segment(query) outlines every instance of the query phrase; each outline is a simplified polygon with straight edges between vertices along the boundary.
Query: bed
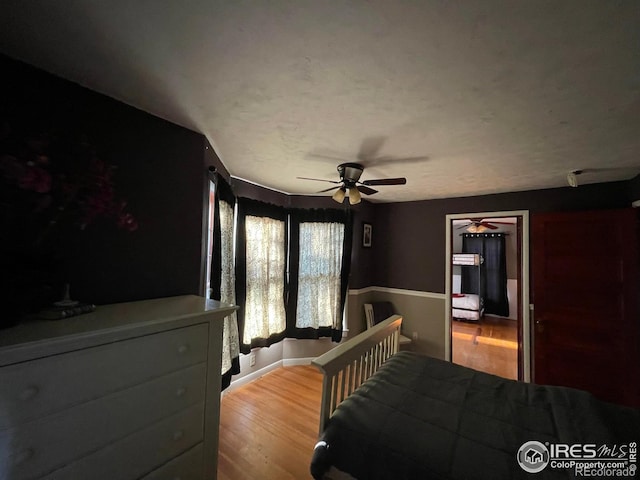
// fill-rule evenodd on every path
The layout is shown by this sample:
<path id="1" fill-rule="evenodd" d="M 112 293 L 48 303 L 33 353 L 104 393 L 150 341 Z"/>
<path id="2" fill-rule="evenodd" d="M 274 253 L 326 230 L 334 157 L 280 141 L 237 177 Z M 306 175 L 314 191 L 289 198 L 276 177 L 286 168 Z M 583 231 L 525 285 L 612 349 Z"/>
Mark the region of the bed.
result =
<path id="1" fill-rule="evenodd" d="M 452 265 L 466 269 L 477 269 L 477 285 L 472 285 L 475 287 L 475 291 L 464 292 L 460 293 L 453 293 L 451 298 L 452 312 L 452 318 L 457 319 L 471 321 L 479 321 L 482 317 L 484 313 L 484 298 L 479 294 L 483 291 L 482 286 L 483 279 L 481 266 L 483 262 L 482 256 L 478 254 L 468 253 L 456 253 L 452 255 Z"/>
<path id="2" fill-rule="evenodd" d="M 324 373 L 319 441 L 313 453 L 310 471 L 316 480 L 345 478 L 368 479 L 454 479 L 487 478 L 494 479 L 531 478 L 516 461 L 521 445 L 531 441 L 568 444 L 628 445 L 639 440 L 640 411 L 598 401 L 588 393 L 563 387 L 539 386 L 505 379 L 411 352 L 398 352 L 397 335 L 402 319 L 395 315 L 313 361 Z M 567 469 L 554 469 L 548 466 L 539 478 L 574 478 Z"/>
<path id="3" fill-rule="evenodd" d="M 482 317 L 484 313 L 484 309 L 482 300 L 480 296 L 476 294 L 466 294 L 454 293 L 452 296 L 452 317 L 455 318 L 464 320 L 479 321 Z"/>

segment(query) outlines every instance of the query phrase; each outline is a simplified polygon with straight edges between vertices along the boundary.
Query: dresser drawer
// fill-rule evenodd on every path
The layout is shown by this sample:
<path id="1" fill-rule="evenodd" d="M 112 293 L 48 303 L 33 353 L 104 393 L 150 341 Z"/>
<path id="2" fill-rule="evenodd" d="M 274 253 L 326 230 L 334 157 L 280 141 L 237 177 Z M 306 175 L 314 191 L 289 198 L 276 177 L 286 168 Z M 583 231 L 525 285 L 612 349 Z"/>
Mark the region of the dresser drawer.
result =
<path id="1" fill-rule="evenodd" d="M 22 425 L 13 429 L 0 431 L 0 445 L 7 446 L 0 450 L 0 465 L 10 465 L 14 474 L 11 478 L 22 479 L 37 477 L 109 445 L 131 434 L 195 404 L 204 402 L 206 375 L 206 364 L 200 364 L 106 396 Z"/>
<path id="2" fill-rule="evenodd" d="M 140 480 L 203 480 L 203 448 L 202 443 L 198 445 L 173 460 L 167 464 L 159 468 Z"/>
<path id="3" fill-rule="evenodd" d="M 40 480 L 131 480 L 138 479 L 153 470 L 149 476 L 143 478 L 161 479 L 202 480 L 203 470 L 202 443 L 202 426 L 204 411 L 203 404 L 199 404 L 127 437 L 111 445 L 45 476 Z"/>
<path id="4" fill-rule="evenodd" d="M 0 369 L 0 430 L 100 397 L 112 392 L 126 388 L 207 360 L 208 324 L 200 324 L 194 326 L 172 330 L 156 334 L 90 348 L 5 367 Z"/>

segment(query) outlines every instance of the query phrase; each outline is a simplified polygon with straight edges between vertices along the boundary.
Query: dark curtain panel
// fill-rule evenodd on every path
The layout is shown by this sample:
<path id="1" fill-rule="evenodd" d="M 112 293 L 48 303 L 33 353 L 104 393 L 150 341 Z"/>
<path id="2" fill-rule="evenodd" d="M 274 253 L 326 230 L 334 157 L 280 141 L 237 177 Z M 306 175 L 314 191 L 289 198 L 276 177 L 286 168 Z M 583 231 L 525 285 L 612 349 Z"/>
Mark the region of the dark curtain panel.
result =
<path id="1" fill-rule="evenodd" d="M 232 208 L 235 206 L 236 198 L 230 186 L 223 177 L 216 173 L 209 175 L 210 180 L 214 181 L 215 189 L 215 200 L 213 224 L 213 246 L 210 285 L 212 291 L 211 298 L 219 301 L 221 297 L 222 273 L 221 233 L 220 214 L 220 202 L 227 202 Z M 230 384 L 232 376 L 240 373 L 240 367 L 239 356 L 232 358 L 232 364 L 230 369 L 222 374 L 222 390 L 226 389 Z"/>
<path id="2" fill-rule="evenodd" d="M 211 271 L 210 286 L 212 290 L 212 299 L 220 300 L 221 290 L 221 271 L 222 267 L 221 258 L 221 240 L 220 211 L 219 204 L 222 200 L 227 203 L 233 208 L 236 202 L 236 198 L 229 184 L 224 178 L 217 173 L 209 174 L 210 180 L 214 181 L 215 189 L 215 201 L 214 214 L 213 243 L 212 262 Z"/>
<path id="3" fill-rule="evenodd" d="M 461 285 L 463 293 L 476 293 L 483 297 L 484 301 L 485 313 L 509 317 L 509 308 L 507 294 L 506 249 L 505 235 L 500 233 L 491 234 L 463 234 L 463 253 L 477 253 L 483 255 L 484 261 L 479 269 L 475 267 L 461 267 Z M 480 292 L 477 290 L 480 283 Z M 480 274 L 480 282 L 477 280 Z"/>
<path id="4" fill-rule="evenodd" d="M 290 246 L 289 253 L 290 259 L 288 296 L 287 301 L 287 337 L 302 339 L 316 339 L 322 337 L 331 337 L 334 342 L 340 342 L 342 338 L 342 322 L 332 328 L 328 327 L 314 328 L 296 328 L 296 317 L 298 292 L 299 256 L 300 251 L 299 238 L 299 227 L 301 223 L 309 222 L 340 223 L 345 225 L 344 233 L 342 267 L 341 265 L 340 311 L 344 310 L 351 264 L 352 240 L 352 217 L 350 209 L 341 210 L 337 209 L 290 209 Z"/>
<path id="5" fill-rule="evenodd" d="M 484 284 L 486 293 L 485 300 L 485 313 L 508 317 L 509 315 L 509 308 L 507 294 L 507 282 L 505 236 L 501 234 L 486 234 L 484 241 L 484 254 L 485 260 L 484 264 L 485 278 Z"/>
<path id="6" fill-rule="evenodd" d="M 247 284 L 246 239 L 246 219 L 247 215 L 251 216 L 266 217 L 284 221 L 286 229 L 287 212 L 285 208 L 251 199 L 240 197 L 238 201 L 238 210 L 236 244 L 236 295 L 239 308 L 238 313 L 238 324 L 241 352 L 248 355 L 253 347 L 267 347 L 282 340 L 286 337 L 286 331 L 272 335 L 268 338 L 253 339 L 250 344 L 243 344 L 244 331 Z M 286 264 L 283 273 L 285 287 L 282 294 L 286 306 L 288 286 L 286 278 Z M 288 247 L 285 242 L 284 248 L 286 253 Z M 287 236 L 285 231 L 285 240 Z"/>
<path id="7" fill-rule="evenodd" d="M 346 212 L 345 237 L 345 242 L 343 252 L 341 280 L 341 309 L 343 312 L 345 304 L 351 267 L 352 250 L 353 228 L 353 218 L 351 209 L 347 207 Z M 342 338 L 342 333 L 343 326 L 341 325 L 339 330 L 333 330 L 332 340 L 335 342 L 340 342 Z"/>

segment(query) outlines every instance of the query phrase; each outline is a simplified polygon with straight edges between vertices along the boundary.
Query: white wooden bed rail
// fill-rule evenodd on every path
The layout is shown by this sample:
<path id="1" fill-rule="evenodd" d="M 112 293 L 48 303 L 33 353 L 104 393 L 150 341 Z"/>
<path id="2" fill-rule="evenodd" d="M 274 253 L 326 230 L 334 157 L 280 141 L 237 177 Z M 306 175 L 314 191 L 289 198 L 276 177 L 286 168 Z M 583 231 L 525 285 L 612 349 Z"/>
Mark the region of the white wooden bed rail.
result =
<path id="1" fill-rule="evenodd" d="M 398 315 L 394 315 L 389 318 L 311 361 L 317 367 L 324 373 L 320 417 L 320 433 L 322 433 L 326 423 L 338 405 L 381 366 L 386 360 L 399 350 L 399 339 L 402 317 Z"/>

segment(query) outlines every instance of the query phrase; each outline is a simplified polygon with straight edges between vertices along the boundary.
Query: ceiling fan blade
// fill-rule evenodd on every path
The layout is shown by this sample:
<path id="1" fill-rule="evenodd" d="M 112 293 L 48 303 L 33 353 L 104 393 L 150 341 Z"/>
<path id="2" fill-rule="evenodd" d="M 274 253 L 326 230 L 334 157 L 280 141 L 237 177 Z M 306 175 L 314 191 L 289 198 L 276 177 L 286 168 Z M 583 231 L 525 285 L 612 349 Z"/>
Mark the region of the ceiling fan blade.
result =
<path id="1" fill-rule="evenodd" d="M 310 180 L 315 181 L 329 182 L 330 183 L 339 184 L 342 182 L 338 181 L 328 180 L 324 179 L 320 179 L 304 177 L 295 177 L 298 179 Z"/>
<path id="2" fill-rule="evenodd" d="M 377 193 L 378 191 L 376 190 L 363 185 L 361 185 L 356 187 L 360 192 L 365 194 L 367 195 L 371 195 Z"/>
<path id="3" fill-rule="evenodd" d="M 383 157 L 371 158 L 363 160 L 363 164 L 367 167 L 371 167 L 388 165 L 395 164 L 407 164 L 418 163 L 425 162 L 431 158 L 427 156 L 413 157 L 406 157 L 400 158 L 388 156 L 381 156 Z"/>
<path id="4" fill-rule="evenodd" d="M 459 225 L 461 226 L 456 227 L 456 229 L 460 229 L 467 228 L 472 224 L 470 223 L 466 223 L 468 224 Z"/>
<path id="5" fill-rule="evenodd" d="M 515 225 L 516 224 L 512 222 L 508 222 L 492 221 L 487 222 L 493 224 L 511 225 Z"/>
<path id="6" fill-rule="evenodd" d="M 389 178 L 387 179 L 380 179 L 366 180 L 360 183 L 366 185 L 371 185 L 375 186 L 380 185 L 403 185 L 407 183 L 406 178 Z"/>
<path id="7" fill-rule="evenodd" d="M 317 193 L 324 193 L 330 191 L 335 190 L 341 187 L 340 186 L 340 185 L 332 187 L 316 192 Z"/>
<path id="8" fill-rule="evenodd" d="M 385 141 L 386 141 L 387 137 L 383 136 L 374 136 L 363 139 L 360 149 L 357 155 L 358 160 L 367 160 L 373 158 L 381 148 Z"/>
<path id="9" fill-rule="evenodd" d="M 329 153 L 317 152 L 309 153 L 306 156 L 325 160 L 329 160 L 335 164 L 336 162 L 343 163 L 351 161 L 347 158 L 340 157 L 340 156 Z"/>
<path id="10" fill-rule="evenodd" d="M 496 226 L 491 224 L 492 223 L 484 222 L 479 222 L 478 226 L 479 225 L 480 225 L 490 229 L 497 229 L 500 228 Z"/>

